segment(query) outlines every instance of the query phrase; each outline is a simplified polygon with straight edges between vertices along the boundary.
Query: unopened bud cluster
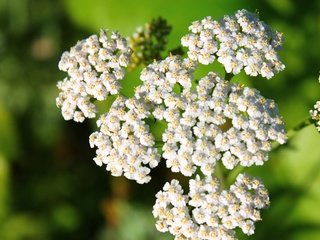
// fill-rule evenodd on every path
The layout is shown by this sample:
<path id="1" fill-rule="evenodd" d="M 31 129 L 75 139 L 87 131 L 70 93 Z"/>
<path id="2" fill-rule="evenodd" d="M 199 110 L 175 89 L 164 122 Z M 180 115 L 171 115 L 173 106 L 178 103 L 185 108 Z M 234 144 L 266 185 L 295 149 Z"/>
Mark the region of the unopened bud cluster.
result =
<path id="1" fill-rule="evenodd" d="M 150 23 L 146 23 L 143 27 L 138 27 L 135 32 L 132 36 L 128 37 L 128 43 L 131 48 L 134 49 L 133 53 L 131 57 L 131 61 L 128 67 L 130 70 L 134 69 L 141 64 L 148 64 L 154 60 L 158 60 L 161 59 L 161 52 L 165 50 L 166 45 L 168 36 L 171 31 L 171 26 L 168 25 L 166 20 L 160 17 L 156 19 L 153 19 Z"/>

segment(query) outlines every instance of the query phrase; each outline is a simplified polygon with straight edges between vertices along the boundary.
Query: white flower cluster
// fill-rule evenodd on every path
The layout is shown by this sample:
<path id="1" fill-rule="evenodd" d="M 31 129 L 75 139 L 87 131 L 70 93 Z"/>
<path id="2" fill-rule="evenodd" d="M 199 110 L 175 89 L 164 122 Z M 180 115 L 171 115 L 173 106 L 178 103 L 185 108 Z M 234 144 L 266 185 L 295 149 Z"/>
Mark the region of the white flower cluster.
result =
<path id="1" fill-rule="evenodd" d="M 269 199 L 267 191 L 260 180 L 240 173 L 228 190 L 223 190 L 218 179 L 213 177 L 217 161 L 221 161 L 225 168 L 230 170 L 239 165 L 246 167 L 263 164 L 267 159 L 273 141 L 283 144 L 287 139 L 283 121 L 279 114 L 276 102 L 263 97 L 258 90 L 224 80 L 211 71 L 199 80 L 192 77 L 198 63 L 209 64 L 216 59 L 223 64 L 227 73 L 238 74 L 242 69 L 250 76 L 260 75 L 269 79 L 284 68 L 277 54 L 281 46 L 281 35 L 259 20 L 257 16 L 244 10 L 240 10 L 233 16 L 226 16 L 218 22 L 209 17 L 193 23 L 189 28 L 191 32 L 182 38 L 182 45 L 188 47 L 188 59 L 177 56 L 170 56 L 160 61 L 155 61 L 142 70 L 140 78 L 143 83 L 134 90 L 134 97 L 126 98 L 120 95 L 120 81 L 125 75 L 124 68 L 128 66 L 132 52 L 125 39 L 113 32 L 110 37 L 107 32 L 102 30 L 99 36 L 93 35 L 79 42 L 61 57 L 59 68 L 68 73 L 68 77 L 58 83 L 58 87 L 61 91 L 56 101 L 65 119 L 82 122 L 86 118 L 93 118 L 97 114 L 93 100 L 104 100 L 110 95 L 118 95 L 108 113 L 101 116 L 97 122 L 99 130 L 90 135 L 90 147 L 97 148 L 94 160 L 98 166 L 106 165 L 106 169 L 114 176 L 124 176 L 141 184 L 149 182 L 151 168 L 157 167 L 162 157 L 172 172 L 179 172 L 191 178 L 199 169 L 203 178 L 198 175 L 189 180 L 189 193 L 184 196 L 182 187 L 177 180 L 166 183 L 162 191 L 158 192 L 153 214 L 157 219 L 156 228 L 162 232 L 168 231 L 175 236 L 175 240 L 189 239 L 194 240 L 206 239 L 227 240 L 237 239 L 235 229 L 240 228 L 244 234 L 250 235 L 254 233 L 254 223 L 260 219 L 260 210 L 269 206 Z M 162 140 L 158 145 L 149 128 L 150 120 L 165 122 L 167 127 L 162 134 Z M 320 100 L 310 112 L 312 118 L 316 120 L 320 132 Z"/>
<path id="2" fill-rule="evenodd" d="M 222 155 L 221 161 L 227 169 L 232 169 L 238 164 L 243 166 L 262 165 L 268 158 L 268 153 L 271 149 L 271 142 L 276 141 L 282 144 L 286 142 L 286 133 L 283 121 L 279 116 L 278 109 L 274 101 L 261 96 L 258 90 L 242 86 L 236 83 L 232 83 L 222 80 L 213 73 L 209 73 L 209 75 L 200 80 L 197 89 L 198 101 L 195 102 L 197 111 L 193 113 L 194 122 L 198 119 L 196 124 L 202 126 L 201 132 L 203 133 L 199 135 L 199 128 L 193 127 L 194 135 L 199 139 L 213 142 L 217 152 Z"/>
<path id="3" fill-rule="evenodd" d="M 190 59 L 194 60 L 206 65 L 211 63 L 217 58 L 219 62 L 224 65 L 226 72 L 234 74 L 238 74 L 243 68 L 247 75 L 254 76 L 260 75 L 268 79 L 272 78 L 275 74 L 283 70 L 285 66 L 281 62 L 277 53 L 281 46 L 282 36 L 279 32 L 275 32 L 267 25 L 259 19 L 256 15 L 245 10 L 238 10 L 234 16 L 225 16 L 219 21 L 212 20 L 211 17 L 207 17 L 200 21 L 196 21 L 189 27 L 190 33 L 184 36 L 181 40 L 183 46 L 188 47 L 188 55 Z"/>
<path id="4" fill-rule="evenodd" d="M 178 99 L 180 99 L 179 92 L 187 92 L 191 89 L 192 85 L 192 74 L 196 66 L 195 62 L 189 59 L 183 59 L 178 56 L 170 56 L 165 59 L 160 61 L 156 61 L 153 63 L 148 65 L 141 73 L 140 79 L 143 81 L 143 84 L 137 87 L 135 92 L 136 98 L 144 98 L 145 101 L 153 103 L 155 105 L 159 105 L 164 104 L 165 106 L 170 108 L 173 105 L 177 103 Z"/>
<path id="5" fill-rule="evenodd" d="M 151 178 L 148 174 L 150 173 L 150 168 L 153 168 L 157 166 L 160 160 L 157 148 L 153 147 L 155 142 L 153 137 L 149 131 L 149 127 L 144 121 L 150 114 L 146 105 L 134 98 L 126 99 L 123 97 L 118 97 L 113 103 L 109 113 L 101 116 L 97 123 L 101 130 L 90 135 L 90 147 L 97 147 L 96 153 L 97 155 L 94 159 L 97 165 L 102 166 L 103 163 L 107 165 L 106 169 L 114 176 L 119 176 L 124 175 L 126 178 L 135 180 L 141 184 L 149 182 Z"/>
<path id="6" fill-rule="evenodd" d="M 67 52 L 64 52 L 59 63 L 59 69 L 68 73 L 68 77 L 58 83 L 58 87 L 61 91 L 56 101 L 58 107 L 62 109 L 62 114 L 65 120 L 74 120 L 81 123 L 86 118 L 94 118 L 96 111 L 95 105 L 91 101 L 92 98 L 100 101 L 106 99 L 109 94 L 114 95 L 119 93 L 120 89 L 120 85 L 119 80 L 123 79 L 125 75 L 124 67 L 128 66 L 131 54 L 131 49 L 129 48 L 125 39 L 120 37 L 119 33 L 113 32 L 109 37 L 107 31 L 101 30 L 100 35 L 93 35 L 84 40 L 80 41 Z"/>
<path id="7" fill-rule="evenodd" d="M 320 101 L 317 101 L 315 105 L 314 104 L 314 109 L 312 110 L 310 110 L 310 114 L 312 119 L 316 122 L 316 127 L 319 132 L 320 132 Z"/>
<path id="8" fill-rule="evenodd" d="M 235 233 L 235 228 L 240 228 L 244 234 L 251 235 L 254 233 L 254 223 L 261 219 L 259 210 L 268 207 L 269 203 L 268 193 L 261 181 L 245 174 L 239 174 L 235 183 L 231 185 L 229 190 L 221 190 L 218 179 L 209 177 L 201 180 L 199 176 L 189 181 L 189 193 L 184 196 L 182 187 L 177 180 L 172 180 L 171 183 L 166 183 L 162 191 L 158 192 L 156 196 L 157 200 L 153 208 L 153 215 L 157 219 L 156 226 L 159 231 L 164 232 L 168 231 L 175 236 L 175 240 L 189 239 L 198 240 L 212 239 L 219 240 L 229 240 L 237 239 Z"/>
<path id="9" fill-rule="evenodd" d="M 312 120 L 315 122 L 316 127 L 319 132 L 320 132 L 320 101 L 317 101 L 315 104 L 313 109 L 309 111 Z M 320 83 L 320 75 L 318 79 Z"/>
<path id="10" fill-rule="evenodd" d="M 248 88 L 236 83 L 232 83 L 222 80 L 212 72 L 200 80 L 195 90 L 192 89 L 192 73 L 194 69 L 192 62 L 175 57 L 169 57 L 164 60 L 149 65 L 142 73 L 141 78 L 144 82 L 136 91 L 138 98 L 143 98 L 154 105 L 153 117 L 158 120 L 165 120 L 168 124 L 163 136 L 163 157 L 166 161 L 167 166 L 174 172 L 180 172 L 186 176 L 192 176 L 198 166 L 204 174 L 209 176 L 214 172 L 215 164 L 220 158 L 227 169 L 232 169 L 239 164 L 243 166 L 262 165 L 268 158 L 268 153 L 271 149 L 271 142 L 275 140 L 282 144 L 286 141 L 286 134 L 283 121 L 279 116 L 277 107 L 273 100 L 267 99 L 261 96 L 258 90 Z M 174 92 L 174 87 L 178 82 L 181 93 Z"/>

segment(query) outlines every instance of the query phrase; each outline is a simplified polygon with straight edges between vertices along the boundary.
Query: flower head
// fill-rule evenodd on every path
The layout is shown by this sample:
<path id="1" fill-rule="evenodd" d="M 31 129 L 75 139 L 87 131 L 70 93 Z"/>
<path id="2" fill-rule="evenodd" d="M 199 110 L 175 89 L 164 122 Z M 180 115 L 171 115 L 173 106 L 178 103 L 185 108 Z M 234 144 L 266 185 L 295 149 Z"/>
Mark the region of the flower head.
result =
<path id="1" fill-rule="evenodd" d="M 140 78 L 144 83 L 138 87 L 135 92 L 135 96 L 138 98 L 144 98 L 148 102 L 157 105 L 165 104 L 166 106 L 174 104 L 174 100 L 179 100 L 179 92 L 184 91 L 190 91 L 192 84 L 192 75 L 194 71 L 196 66 L 195 62 L 189 59 L 183 59 L 178 56 L 171 56 L 160 61 L 156 61 L 150 64 L 142 70 Z"/>
<path id="2" fill-rule="evenodd" d="M 280 33 L 274 31 L 267 25 L 259 19 L 256 15 L 245 10 L 238 10 L 234 16 L 224 16 L 221 20 L 217 21 L 212 20 L 211 17 L 207 17 L 200 21 L 193 22 L 189 29 L 191 33 L 184 36 L 181 41 L 183 46 L 188 47 L 188 55 L 190 59 L 194 60 L 206 65 L 211 63 L 216 59 L 224 65 L 226 72 L 236 74 L 238 74 L 243 68 L 247 75 L 254 76 L 260 75 L 269 79 L 279 72 L 283 70 L 284 66 L 278 57 L 277 52 L 281 47 L 282 37 Z"/>
<path id="3" fill-rule="evenodd" d="M 109 37 L 107 31 L 101 30 L 100 35 L 93 35 L 79 42 L 71 48 L 69 52 L 64 52 L 59 63 L 59 69 L 68 73 L 68 77 L 58 83 L 58 87 L 61 91 L 56 101 L 58 107 L 61 108 L 63 117 L 67 120 L 73 119 L 81 123 L 86 118 L 94 118 L 96 112 L 95 105 L 91 103 L 91 99 L 101 100 L 105 100 L 109 94 L 114 95 L 119 93 L 121 87 L 119 81 L 124 78 L 125 74 L 124 68 L 128 66 L 132 50 L 128 47 L 125 39 L 120 37 L 119 33 L 113 32 Z"/>
<path id="4" fill-rule="evenodd" d="M 154 138 L 149 131 L 149 127 L 143 120 L 148 117 L 149 113 L 146 105 L 133 98 L 129 99 L 125 99 L 124 97 L 118 97 L 113 103 L 109 113 L 101 116 L 97 123 L 101 130 L 93 133 L 90 137 L 90 143 L 91 147 L 97 147 L 96 153 L 97 155 L 94 159 L 97 165 L 101 166 L 106 163 L 106 169 L 114 176 L 119 176 L 124 175 L 126 178 L 136 180 L 139 184 L 149 182 L 151 178 L 149 175 L 150 169 L 156 167 L 160 160 L 160 156 L 154 146 Z"/>
<path id="5" fill-rule="evenodd" d="M 318 131 L 320 132 L 320 101 L 317 101 L 315 105 L 314 104 L 314 109 L 310 110 L 310 114 L 311 118 L 314 122 Z M 318 79 L 319 81 L 320 84 L 320 75 Z"/>
<path id="6" fill-rule="evenodd" d="M 201 180 L 197 174 L 196 178 L 189 181 L 189 193 L 184 196 L 182 188 L 177 180 L 172 180 L 171 183 L 166 183 L 162 191 L 158 192 L 156 195 L 157 200 L 153 208 L 153 214 L 157 221 L 156 226 L 159 231 L 164 232 L 168 231 L 178 239 L 215 239 L 219 240 L 230 239 L 237 239 L 235 233 L 235 228 L 240 228 L 245 235 L 252 235 L 254 232 L 254 222 L 261 220 L 260 213 L 260 209 L 268 208 L 269 204 L 268 192 L 260 180 L 244 174 L 240 174 L 237 178 L 235 183 L 231 185 L 229 190 L 221 190 L 220 184 L 218 179 L 210 177 Z"/>
<path id="7" fill-rule="evenodd" d="M 316 125 L 318 131 L 320 132 L 320 101 L 317 101 L 315 105 L 314 104 L 314 109 L 312 110 L 310 110 L 310 114 L 312 119 L 313 119 Z"/>
<path id="8" fill-rule="evenodd" d="M 194 81 L 192 74 L 194 70 L 192 62 L 175 57 L 169 57 L 164 60 L 149 65 L 142 73 L 141 78 L 144 82 L 136 91 L 136 97 L 143 99 L 153 105 L 153 115 L 155 119 L 167 121 L 167 128 L 163 134 L 162 139 L 164 143 L 162 156 L 166 161 L 167 166 L 174 172 L 180 172 L 186 176 L 191 176 L 199 166 L 204 175 L 210 176 L 213 172 L 217 161 L 221 159 L 227 169 L 232 169 L 239 164 L 243 166 L 262 165 L 268 158 L 268 153 L 271 149 L 271 141 L 277 141 L 282 144 L 286 141 L 286 134 L 282 118 L 279 115 L 277 107 L 273 100 L 267 99 L 260 95 L 259 90 L 244 87 L 239 84 L 225 81 L 212 72 L 198 81 L 198 85 L 195 89 L 191 86 Z M 176 84 L 180 87 L 179 91 L 173 91 Z"/>
<path id="9" fill-rule="evenodd" d="M 90 146 L 96 149 L 95 163 L 100 166 L 105 165 L 107 170 L 114 176 L 124 176 L 141 184 L 149 182 L 151 178 L 149 173 L 163 158 L 172 172 L 179 172 L 189 177 L 189 193 L 185 195 L 183 189 L 177 179 L 165 184 L 162 190 L 155 195 L 157 199 L 153 209 L 157 229 L 162 232 L 170 232 L 177 240 L 198 239 L 235 240 L 237 227 L 246 235 L 253 235 L 255 228 L 255 222 L 261 220 L 260 210 L 269 207 L 268 192 L 260 180 L 245 174 L 239 174 L 229 189 L 221 189 L 225 185 L 213 176 L 218 160 L 230 171 L 238 165 L 244 166 L 261 165 L 266 161 L 273 141 L 283 144 L 287 139 L 283 121 L 273 100 L 264 98 L 258 90 L 224 80 L 212 72 L 199 79 L 195 79 L 193 75 L 198 63 L 209 65 L 216 59 L 223 64 L 228 77 L 244 70 L 247 75 L 254 76 L 260 75 L 269 79 L 284 68 L 277 53 L 281 46 L 282 36 L 260 20 L 256 15 L 241 9 L 233 16 L 227 16 L 216 22 L 209 17 L 193 22 L 189 28 L 190 33 L 181 38 L 182 45 L 188 48 L 188 58 L 171 55 L 163 60 L 157 61 L 165 48 L 167 35 L 171 29 L 161 17 L 142 28 L 129 39 L 131 49 L 124 38 L 117 33 L 101 30 L 100 35 L 93 35 L 79 42 L 67 52 L 63 53 L 59 66 L 60 70 L 67 72 L 68 76 L 57 85 L 61 91 L 56 101 L 65 119 L 81 122 L 86 118 L 94 118 L 96 114 L 96 106 L 92 102 L 106 100 L 109 95 L 117 95 L 108 112 L 100 116 L 97 122 L 98 130 L 90 135 Z M 140 76 L 142 83 L 135 88 L 133 98 L 122 97 L 120 81 L 125 77 L 125 67 L 135 68 L 141 63 L 145 64 L 154 61 L 143 69 Z M 320 100 L 309 113 L 320 131 Z M 150 130 L 155 128 L 157 120 L 167 127 L 161 132 L 162 141 L 154 137 Z M 200 171 L 203 178 L 194 174 Z M 132 48 L 136 52 L 132 55 Z"/>

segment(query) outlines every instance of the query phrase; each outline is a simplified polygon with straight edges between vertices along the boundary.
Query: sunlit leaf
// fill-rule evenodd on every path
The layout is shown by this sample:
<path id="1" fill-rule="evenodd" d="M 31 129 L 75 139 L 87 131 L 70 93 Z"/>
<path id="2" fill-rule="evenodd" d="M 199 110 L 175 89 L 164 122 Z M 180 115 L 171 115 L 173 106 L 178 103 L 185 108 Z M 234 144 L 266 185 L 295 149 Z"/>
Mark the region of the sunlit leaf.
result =
<path id="1" fill-rule="evenodd" d="M 18 145 L 18 140 L 15 123 L 10 113 L 0 104 L 0 154 L 1 154 L 7 157 L 11 157 L 18 153 L 19 150 Z"/>

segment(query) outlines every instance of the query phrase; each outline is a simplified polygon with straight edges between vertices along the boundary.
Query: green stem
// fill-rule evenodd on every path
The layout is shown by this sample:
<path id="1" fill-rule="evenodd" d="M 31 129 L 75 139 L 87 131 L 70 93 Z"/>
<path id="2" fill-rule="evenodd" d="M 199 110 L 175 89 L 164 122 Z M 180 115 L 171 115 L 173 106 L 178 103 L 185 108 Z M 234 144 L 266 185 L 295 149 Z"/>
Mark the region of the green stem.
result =
<path id="1" fill-rule="evenodd" d="M 309 118 L 308 118 L 305 120 L 301 122 L 292 129 L 292 130 L 296 132 L 312 124 L 313 124 L 313 122 L 310 116 Z"/>
<path id="2" fill-rule="evenodd" d="M 222 162 L 217 162 L 216 164 L 214 174 L 215 172 L 215 177 L 217 177 L 220 181 L 220 185 L 221 183 L 222 188 L 225 188 L 228 182 L 225 180 L 227 180 L 224 175 L 223 171 L 223 167 L 221 163 Z"/>
<path id="3" fill-rule="evenodd" d="M 125 97 L 126 98 L 130 98 L 130 96 L 129 96 L 123 92 L 122 88 L 119 93 L 119 95 Z"/>
<path id="4" fill-rule="evenodd" d="M 295 126 L 291 129 L 288 132 L 288 140 L 287 142 L 293 138 L 296 134 L 298 132 L 308 126 L 312 124 L 313 124 L 313 122 L 311 116 L 310 117 L 302 121 Z"/>
<path id="5" fill-rule="evenodd" d="M 227 73 L 226 71 L 224 79 L 227 81 L 231 81 L 231 79 L 235 76 L 231 73 Z"/>
<path id="6" fill-rule="evenodd" d="M 155 147 L 163 147 L 164 143 L 163 141 L 155 141 Z"/>
<path id="7" fill-rule="evenodd" d="M 226 183 L 229 185 L 231 185 L 239 174 L 242 173 L 245 168 L 246 167 L 244 167 L 240 165 L 237 166 L 232 170 L 230 172 L 227 176 L 226 179 Z"/>
<path id="8" fill-rule="evenodd" d="M 297 133 L 298 132 L 308 126 L 312 124 L 313 124 L 311 117 L 308 118 L 302 121 L 295 126 L 289 130 L 287 135 L 288 135 L 287 143 L 283 145 L 282 145 L 278 143 L 273 146 L 272 151 L 276 151 L 283 146 L 286 146 L 289 142 Z"/>

